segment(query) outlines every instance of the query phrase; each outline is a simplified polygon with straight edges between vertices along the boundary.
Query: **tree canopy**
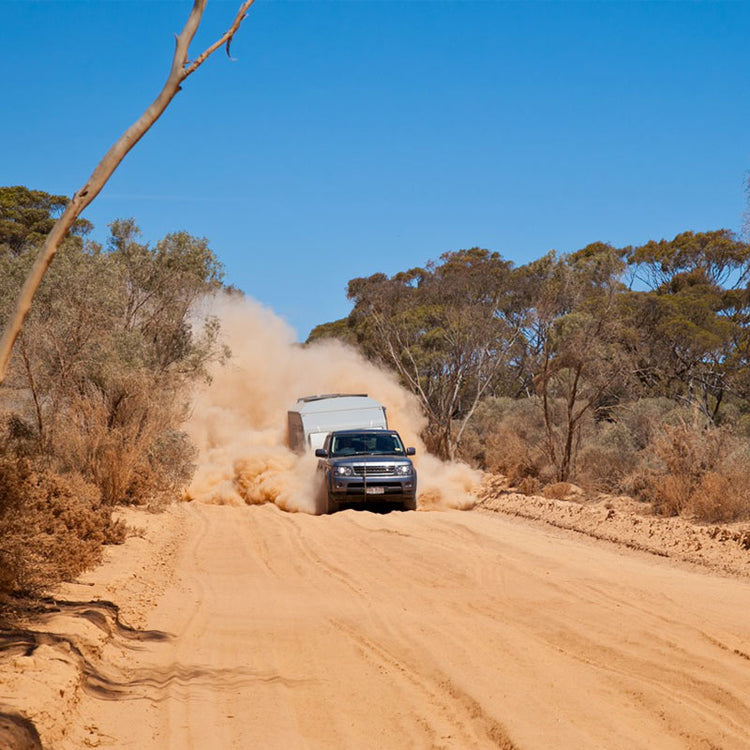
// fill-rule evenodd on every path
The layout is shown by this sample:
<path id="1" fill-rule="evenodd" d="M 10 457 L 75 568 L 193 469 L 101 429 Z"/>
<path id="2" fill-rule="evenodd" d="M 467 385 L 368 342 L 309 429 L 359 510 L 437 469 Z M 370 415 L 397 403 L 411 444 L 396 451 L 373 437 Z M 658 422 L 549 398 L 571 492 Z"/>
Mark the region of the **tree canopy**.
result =
<path id="1" fill-rule="evenodd" d="M 347 292 L 354 305 L 348 318 L 315 327 L 308 341 L 331 336 L 359 345 L 366 354 L 394 370 L 407 388 L 418 396 L 429 419 L 427 442 L 445 458 L 457 455 L 476 410 L 488 398 L 532 399 L 539 411 L 543 432 L 539 439 L 559 481 L 576 475 L 576 462 L 585 425 L 618 420 L 618 408 L 638 400 L 665 398 L 718 426 L 750 411 L 750 287 L 750 247 L 727 230 L 682 233 L 669 240 L 650 241 L 639 247 L 617 248 L 599 241 L 564 256 L 552 251 L 519 268 L 496 253 L 480 247 L 445 253 L 436 261 L 389 276 L 379 273 L 350 281 Z"/>
<path id="2" fill-rule="evenodd" d="M 118 502 L 144 489 L 144 476 L 178 476 L 189 470 L 191 451 L 186 447 L 183 460 L 157 470 L 159 450 L 172 440 L 184 441 L 178 430 L 186 415 L 191 383 L 206 376 L 206 364 L 225 355 L 218 338 L 218 320 L 196 318 L 197 304 L 203 295 L 222 289 L 223 268 L 206 241 L 183 232 L 170 233 L 153 246 L 143 242 L 134 219 L 113 221 L 105 249 L 77 234 L 66 239 L 38 292 L 12 360 L 8 384 L 17 396 L 11 407 L 12 417 L 28 438 L 25 450 L 60 468 L 73 468 L 98 485 L 106 502 Z M 3 191 L 8 216 L 26 216 L 27 231 L 17 250 L 0 253 L 0 324 L 10 315 L 12 301 L 34 257 L 38 241 L 32 227 L 44 225 L 43 210 L 52 221 L 61 199 L 39 191 L 10 189 Z"/>
<path id="3" fill-rule="evenodd" d="M 64 196 L 52 195 L 39 190 L 32 190 L 22 186 L 0 187 L 0 250 L 16 256 L 31 247 L 38 247 L 51 230 L 55 222 L 70 200 Z M 93 227 L 87 220 L 78 219 L 71 228 L 71 235 L 80 237 L 85 236 Z"/>

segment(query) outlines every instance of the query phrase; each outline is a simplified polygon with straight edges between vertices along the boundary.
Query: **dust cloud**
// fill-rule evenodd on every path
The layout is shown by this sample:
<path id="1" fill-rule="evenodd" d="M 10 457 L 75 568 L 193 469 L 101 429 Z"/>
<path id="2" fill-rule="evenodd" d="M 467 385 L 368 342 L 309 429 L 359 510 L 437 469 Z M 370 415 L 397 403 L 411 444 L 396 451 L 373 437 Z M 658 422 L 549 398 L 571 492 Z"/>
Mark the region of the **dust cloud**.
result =
<path id="1" fill-rule="evenodd" d="M 192 416 L 185 428 L 199 449 L 198 467 L 185 499 L 217 504 L 256 504 L 272 502 L 285 511 L 315 512 L 315 496 L 321 483 L 315 479 L 317 460 L 313 455 L 299 456 L 286 447 L 286 413 L 300 396 L 327 393 L 366 393 L 386 406 L 389 426 L 399 431 L 406 445 L 417 447 L 414 461 L 418 471 L 419 507 L 423 509 L 468 508 L 475 502 L 470 492 L 480 479 L 478 473 L 464 464 L 446 463 L 427 453 L 419 437 L 426 422 L 415 397 L 399 385 L 393 375 L 373 365 L 352 348 L 333 340 L 303 347 L 296 343 L 293 330 L 271 311 L 248 299 L 218 298 L 211 301 L 211 312 L 220 318 L 224 338 L 233 355 L 225 365 L 214 367 L 211 383 L 196 393 Z"/>

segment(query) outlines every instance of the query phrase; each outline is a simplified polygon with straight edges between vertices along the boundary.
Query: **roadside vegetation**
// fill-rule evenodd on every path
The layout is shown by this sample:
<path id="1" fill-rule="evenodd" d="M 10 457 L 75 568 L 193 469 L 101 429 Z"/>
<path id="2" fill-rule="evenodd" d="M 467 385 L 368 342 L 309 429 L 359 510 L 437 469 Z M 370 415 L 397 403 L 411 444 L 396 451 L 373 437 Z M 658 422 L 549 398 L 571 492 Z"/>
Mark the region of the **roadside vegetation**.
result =
<path id="1" fill-rule="evenodd" d="M 222 268 L 206 241 L 179 231 L 168 235 L 153 247 L 142 242 L 134 220 L 114 221 L 105 247 L 87 239 L 92 225 L 80 219 L 66 238 L 39 291 L 13 352 L 9 373 L 0 391 L 0 598 L 34 595 L 60 580 L 71 578 L 100 559 L 102 544 L 123 541 L 125 530 L 111 513 L 120 504 L 139 503 L 156 507 L 177 494 L 192 476 L 196 451 L 180 428 L 188 414 L 192 384 L 206 377 L 208 364 L 226 355 L 219 342 L 219 321 L 200 315 L 200 303 L 206 294 L 222 288 Z M 65 198 L 21 187 L 0 188 L 0 326 L 7 320 L 17 293 L 42 241 L 67 202 Z"/>
<path id="2" fill-rule="evenodd" d="M 624 249 L 597 242 L 567 256 L 553 252 L 518 268 L 494 252 L 478 248 L 446 253 L 437 261 L 387 277 L 384 273 L 350 281 L 347 293 L 354 306 L 348 318 L 317 326 L 308 341 L 335 336 L 358 346 L 369 356 L 395 371 L 405 386 L 418 396 L 430 421 L 425 436 L 429 448 L 445 458 L 459 458 L 485 470 L 505 474 L 516 487 L 529 494 L 575 483 L 590 491 L 628 494 L 651 505 L 656 513 L 689 517 L 701 521 L 730 521 L 750 517 L 750 494 L 746 480 L 750 469 L 750 248 L 727 230 L 684 234 Z"/>
<path id="3" fill-rule="evenodd" d="M 422 268 L 352 280 L 347 291 L 354 307 L 347 318 L 318 326 L 308 341 L 331 337 L 345 340 L 393 371 L 420 401 L 429 421 L 423 438 L 433 453 L 506 476 L 520 491 L 562 497 L 573 482 L 591 492 L 630 494 L 663 515 L 680 515 L 700 521 L 731 521 L 750 517 L 750 367 L 750 246 L 723 229 L 622 248 L 597 242 L 567 256 L 551 252 L 519 268 L 497 254 L 479 247 L 447 253 Z M 100 558 L 103 544 L 122 542 L 127 531 L 112 510 L 125 503 L 160 507 L 181 493 L 193 474 L 196 451 L 181 428 L 188 415 L 193 385 L 207 378 L 208 365 L 229 355 L 220 344 L 219 321 L 200 312 L 205 295 L 222 289 L 222 267 L 205 239 L 174 231 L 152 246 L 142 241 L 135 221 L 113 221 L 104 247 L 90 240 L 91 224 L 80 219 L 73 225 L 40 289 L 14 349 L 8 376 L 0 389 L 0 601 L 37 595 L 61 580 L 73 578 Z M 0 188 L 0 326 L 10 317 L 13 301 L 42 241 L 67 203 L 66 198 L 20 187 Z"/>

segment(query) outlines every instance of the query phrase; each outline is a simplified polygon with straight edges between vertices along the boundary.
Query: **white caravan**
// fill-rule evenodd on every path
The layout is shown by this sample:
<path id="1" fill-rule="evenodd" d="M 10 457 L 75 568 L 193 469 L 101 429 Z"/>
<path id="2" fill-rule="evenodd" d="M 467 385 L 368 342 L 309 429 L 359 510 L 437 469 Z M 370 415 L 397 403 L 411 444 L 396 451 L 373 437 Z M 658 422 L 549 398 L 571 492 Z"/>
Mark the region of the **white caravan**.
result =
<path id="1" fill-rule="evenodd" d="M 322 448 L 327 435 L 334 431 L 349 429 L 387 429 L 386 409 L 383 405 L 364 394 L 327 394 L 299 398 L 293 408 L 288 411 L 288 439 L 290 448 L 298 453 Z"/>

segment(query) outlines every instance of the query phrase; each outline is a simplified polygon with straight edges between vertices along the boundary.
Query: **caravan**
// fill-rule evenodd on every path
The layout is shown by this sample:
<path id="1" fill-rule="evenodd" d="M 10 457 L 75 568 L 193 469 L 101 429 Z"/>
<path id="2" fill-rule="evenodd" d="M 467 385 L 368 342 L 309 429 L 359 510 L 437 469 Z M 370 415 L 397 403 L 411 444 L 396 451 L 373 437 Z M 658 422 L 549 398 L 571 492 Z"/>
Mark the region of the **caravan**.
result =
<path id="1" fill-rule="evenodd" d="M 333 431 L 364 428 L 369 429 L 387 429 L 386 409 L 383 405 L 364 394 L 326 394 L 299 398 L 296 404 L 288 413 L 288 442 L 291 449 L 300 454 L 322 448 L 327 435 Z"/>

